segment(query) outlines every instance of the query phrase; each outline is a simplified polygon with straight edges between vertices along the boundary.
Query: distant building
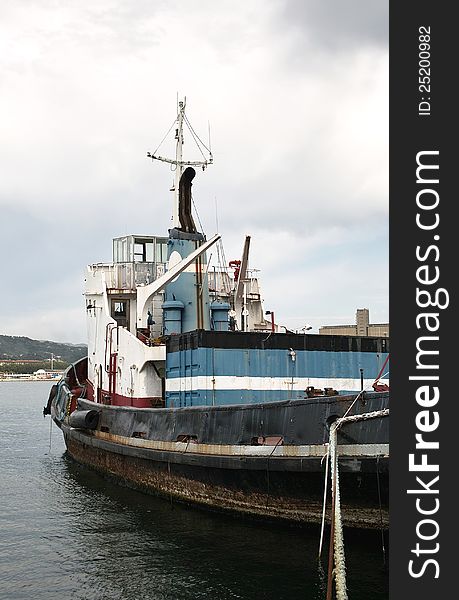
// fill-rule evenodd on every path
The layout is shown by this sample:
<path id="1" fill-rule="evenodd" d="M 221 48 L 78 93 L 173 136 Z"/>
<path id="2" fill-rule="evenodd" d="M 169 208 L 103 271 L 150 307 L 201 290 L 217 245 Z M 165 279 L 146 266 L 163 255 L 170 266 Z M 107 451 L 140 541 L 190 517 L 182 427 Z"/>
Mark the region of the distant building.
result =
<path id="1" fill-rule="evenodd" d="M 60 379 L 63 373 L 62 371 L 56 370 L 49 370 L 39 369 L 33 373 L 32 378 L 34 379 L 51 380 L 56 379 Z"/>
<path id="2" fill-rule="evenodd" d="M 39 369 L 32 374 L 38 379 L 46 379 L 47 374 L 45 370 L 43 369 Z"/>
<path id="3" fill-rule="evenodd" d="M 330 325 L 319 328 L 319 334 L 324 335 L 338 335 L 365 336 L 389 337 L 389 323 L 379 324 L 371 324 L 369 321 L 369 310 L 366 308 L 356 310 L 356 323 L 353 325 Z"/>

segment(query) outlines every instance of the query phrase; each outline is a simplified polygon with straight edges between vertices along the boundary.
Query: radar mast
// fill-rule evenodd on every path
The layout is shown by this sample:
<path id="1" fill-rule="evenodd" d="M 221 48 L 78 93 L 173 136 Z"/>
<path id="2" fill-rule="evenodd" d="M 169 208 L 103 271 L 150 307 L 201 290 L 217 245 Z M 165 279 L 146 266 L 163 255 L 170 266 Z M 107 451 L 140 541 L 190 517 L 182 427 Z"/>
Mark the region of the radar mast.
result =
<path id="1" fill-rule="evenodd" d="M 180 219 L 179 204 L 179 195 L 180 181 L 185 167 L 200 167 L 204 170 L 208 165 L 213 163 L 213 157 L 210 149 L 201 140 L 192 127 L 185 113 L 186 103 L 186 96 L 184 99 L 178 102 L 178 114 L 168 133 L 158 147 L 153 153 L 148 152 L 147 157 L 153 160 L 158 160 L 172 165 L 175 172 L 175 181 L 173 189 L 174 193 L 172 220 L 173 227 L 180 228 L 184 226 Z M 184 125 L 186 125 L 204 160 L 200 161 L 191 161 L 183 160 L 184 130 Z M 174 125 L 176 125 L 175 133 L 176 147 L 176 154 L 175 159 L 160 156 L 157 152 Z"/>

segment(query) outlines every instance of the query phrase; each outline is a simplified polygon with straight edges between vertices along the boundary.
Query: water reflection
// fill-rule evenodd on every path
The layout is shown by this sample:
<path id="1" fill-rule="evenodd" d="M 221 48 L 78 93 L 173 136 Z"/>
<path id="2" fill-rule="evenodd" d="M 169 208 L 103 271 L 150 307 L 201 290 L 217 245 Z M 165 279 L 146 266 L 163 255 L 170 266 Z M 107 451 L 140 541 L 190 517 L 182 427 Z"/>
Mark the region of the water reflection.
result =
<path id="1" fill-rule="evenodd" d="M 189 600 L 250 600 L 324 600 L 324 577 L 317 564 L 318 526 L 305 529 L 289 528 L 201 511 L 142 494 L 119 486 L 78 465 L 67 457 L 60 432 L 53 427 L 51 451 L 49 421 L 41 419 L 41 411 L 49 385 L 15 383 L 11 386 L 0 386 L 0 406 L 3 412 L 0 427 L 0 479 L 2 483 L 2 510 L 0 514 L 0 600 Z M 355 534 L 345 532 L 349 595 L 352 600 L 382 600 L 388 597 L 386 575 L 382 572 L 379 532 Z"/>
<path id="2" fill-rule="evenodd" d="M 80 486 L 76 499 L 85 518 L 76 520 L 71 531 L 83 546 L 81 551 L 92 565 L 91 571 L 107 593 L 117 588 L 121 598 L 132 599 L 140 593 L 150 598 L 280 598 L 302 598 L 322 600 L 325 595 L 325 577 L 317 562 L 318 527 L 303 529 L 282 527 L 219 514 L 215 515 L 149 496 L 118 486 L 81 467 L 69 459 L 65 459 L 67 474 L 74 487 Z M 348 550 L 350 562 L 368 543 L 368 535 L 358 534 Z M 388 597 L 378 594 L 378 586 L 371 577 L 372 599 Z M 381 571 L 373 556 L 370 575 L 375 569 Z M 360 575 L 358 585 L 365 588 L 365 582 Z M 380 584 L 384 584 L 384 577 L 380 571 Z M 369 596 L 354 594 L 355 598 Z M 367 564 L 372 562 L 367 553 Z M 370 535 L 373 543 L 377 536 Z M 112 568 L 117 565 L 115 574 Z"/>
<path id="3" fill-rule="evenodd" d="M 106 587 L 105 593 L 116 587 L 123 598 L 128 599 L 148 594 L 150 598 L 314 598 L 317 581 L 317 574 L 314 560 L 305 561 L 305 556 L 313 559 L 317 551 L 315 538 L 292 529 L 282 530 L 276 527 L 248 522 L 236 518 L 210 514 L 119 487 L 66 459 L 67 475 L 72 488 L 78 483 L 81 489 L 74 497 L 82 518 L 73 520 L 71 531 L 93 576 Z"/>

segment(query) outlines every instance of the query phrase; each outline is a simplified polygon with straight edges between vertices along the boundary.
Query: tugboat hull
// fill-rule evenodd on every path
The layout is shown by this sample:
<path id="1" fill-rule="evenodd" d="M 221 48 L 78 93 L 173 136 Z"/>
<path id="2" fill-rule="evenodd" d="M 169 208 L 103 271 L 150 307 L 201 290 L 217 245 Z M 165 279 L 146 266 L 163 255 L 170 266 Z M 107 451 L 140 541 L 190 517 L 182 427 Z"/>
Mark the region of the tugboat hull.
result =
<path id="1" fill-rule="evenodd" d="M 343 416 L 353 403 L 355 396 L 336 396 L 256 405 L 167 409 L 138 409 L 131 407 L 103 406 L 81 398 L 71 416 L 72 423 L 79 412 L 98 411 L 99 416 L 97 429 L 71 427 L 66 416 L 62 422 L 56 419 L 63 431 L 69 455 L 79 463 L 86 465 L 128 487 L 213 510 L 234 512 L 261 518 L 299 523 L 318 523 L 322 517 L 323 490 L 329 426 L 335 419 Z M 388 495 L 388 417 L 350 424 L 340 430 L 339 440 L 341 498 L 344 525 L 361 528 L 377 528 L 388 525 L 387 499 Z M 388 393 L 370 393 L 355 401 L 350 414 L 383 411 L 388 405 Z"/>

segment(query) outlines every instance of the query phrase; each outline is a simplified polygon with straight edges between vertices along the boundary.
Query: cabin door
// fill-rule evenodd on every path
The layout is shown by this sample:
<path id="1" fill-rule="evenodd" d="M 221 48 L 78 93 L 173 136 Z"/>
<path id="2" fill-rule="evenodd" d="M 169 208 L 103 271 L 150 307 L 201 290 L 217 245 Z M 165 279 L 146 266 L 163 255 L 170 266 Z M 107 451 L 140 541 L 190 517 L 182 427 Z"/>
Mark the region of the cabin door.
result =
<path id="1" fill-rule="evenodd" d="M 123 299 L 111 299 L 111 315 L 115 320 L 119 326 L 129 329 L 129 300 Z"/>

